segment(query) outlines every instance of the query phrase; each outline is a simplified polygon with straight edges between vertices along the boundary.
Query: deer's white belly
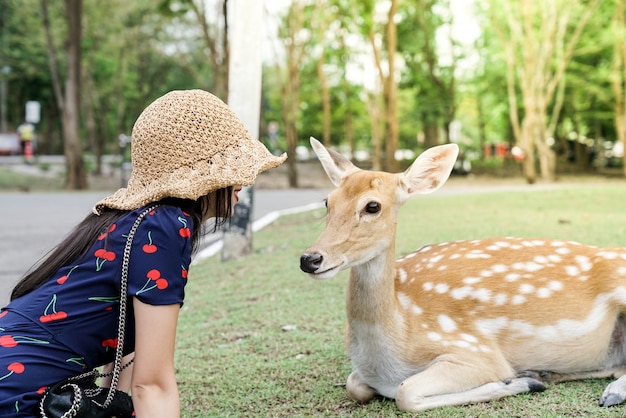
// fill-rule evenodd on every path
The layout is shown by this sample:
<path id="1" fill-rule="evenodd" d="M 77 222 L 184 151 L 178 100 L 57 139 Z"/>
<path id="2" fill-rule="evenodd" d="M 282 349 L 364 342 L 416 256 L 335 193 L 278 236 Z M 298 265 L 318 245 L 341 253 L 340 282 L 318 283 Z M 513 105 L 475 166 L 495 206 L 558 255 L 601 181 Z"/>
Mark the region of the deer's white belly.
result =
<path id="1" fill-rule="evenodd" d="M 402 381 L 420 371 L 416 368 L 399 359 L 394 349 L 393 341 L 388 338 L 380 325 L 353 321 L 350 323 L 351 335 L 349 350 L 353 368 L 358 371 L 363 381 L 383 396 L 390 398 L 395 398 L 397 388 Z"/>

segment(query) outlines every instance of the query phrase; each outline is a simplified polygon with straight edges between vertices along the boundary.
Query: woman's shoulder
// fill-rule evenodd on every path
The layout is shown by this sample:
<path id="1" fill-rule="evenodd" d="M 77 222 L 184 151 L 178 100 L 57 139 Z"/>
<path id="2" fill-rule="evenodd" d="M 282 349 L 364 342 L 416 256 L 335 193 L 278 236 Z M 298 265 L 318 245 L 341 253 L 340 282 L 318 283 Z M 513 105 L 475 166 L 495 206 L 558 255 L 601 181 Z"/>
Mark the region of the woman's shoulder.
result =
<path id="1" fill-rule="evenodd" d="M 174 234 L 179 235 L 184 238 L 189 238 L 191 235 L 191 230 L 193 226 L 192 217 L 181 208 L 173 205 L 148 205 L 129 214 L 127 222 L 131 223 L 143 212 L 150 209 L 141 222 L 139 229 L 152 229 L 168 231 Z"/>

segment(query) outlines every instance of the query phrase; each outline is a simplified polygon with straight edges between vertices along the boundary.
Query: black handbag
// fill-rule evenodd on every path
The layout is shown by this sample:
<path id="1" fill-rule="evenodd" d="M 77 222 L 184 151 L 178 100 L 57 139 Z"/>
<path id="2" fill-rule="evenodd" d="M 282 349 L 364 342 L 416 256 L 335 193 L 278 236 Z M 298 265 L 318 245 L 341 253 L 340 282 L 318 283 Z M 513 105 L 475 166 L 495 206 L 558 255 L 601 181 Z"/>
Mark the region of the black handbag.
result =
<path id="1" fill-rule="evenodd" d="M 129 258 L 134 235 L 143 218 L 158 205 L 153 205 L 142 212 L 138 217 L 129 232 L 124 250 L 121 274 L 120 294 L 120 310 L 118 322 L 118 344 L 116 348 L 115 359 L 113 371 L 104 374 L 95 369 L 85 373 L 65 379 L 49 387 L 45 392 L 39 404 L 39 417 L 44 418 L 112 418 L 131 418 L 135 415 L 131 396 L 124 392 L 116 389 L 121 371 L 131 364 L 133 360 L 122 366 L 123 349 L 126 314 Z M 97 378 L 111 376 L 111 384 L 109 388 L 99 387 L 96 383 Z"/>

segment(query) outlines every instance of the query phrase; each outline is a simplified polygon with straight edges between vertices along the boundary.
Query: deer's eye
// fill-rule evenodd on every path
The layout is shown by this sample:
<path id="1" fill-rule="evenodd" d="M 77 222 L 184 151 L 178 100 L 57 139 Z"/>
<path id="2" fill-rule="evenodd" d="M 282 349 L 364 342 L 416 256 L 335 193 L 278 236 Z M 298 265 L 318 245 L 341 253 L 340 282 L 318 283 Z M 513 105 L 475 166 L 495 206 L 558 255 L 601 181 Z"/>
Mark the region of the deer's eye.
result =
<path id="1" fill-rule="evenodd" d="M 372 214 L 378 213 L 380 211 L 381 207 L 380 203 L 372 201 L 372 202 L 367 203 L 366 207 L 365 208 L 365 212 Z"/>

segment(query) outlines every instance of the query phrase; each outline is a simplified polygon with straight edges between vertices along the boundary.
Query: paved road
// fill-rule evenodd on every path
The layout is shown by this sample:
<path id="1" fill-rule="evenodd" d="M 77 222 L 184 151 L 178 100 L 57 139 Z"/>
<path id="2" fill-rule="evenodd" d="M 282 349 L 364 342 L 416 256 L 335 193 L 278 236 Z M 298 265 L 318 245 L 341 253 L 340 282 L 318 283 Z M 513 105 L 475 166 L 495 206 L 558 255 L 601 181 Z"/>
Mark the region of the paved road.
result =
<path id="1" fill-rule="evenodd" d="M 87 215 L 95 203 L 110 192 L 60 192 L 56 193 L 0 193 L 0 307 L 8 301 L 10 290 L 27 269 L 40 259 L 69 233 L 71 229 Z M 255 187 L 253 218 L 258 229 L 271 220 L 277 211 L 282 212 L 322 202 L 330 190 L 324 189 L 288 189 L 270 190 Z M 461 194 L 510 190 L 537 190 L 562 187 L 566 184 L 553 184 L 529 186 L 521 182 L 479 184 L 453 177 L 437 194 Z M 199 255 L 210 255 L 212 246 L 208 245 L 217 237 L 209 237 Z"/>
<path id="2" fill-rule="evenodd" d="M 104 192 L 87 192 L 83 193 L 62 192 L 58 193 L 0 193 L 0 307 L 8 302 L 10 290 L 27 269 L 44 256 L 49 250 L 66 236 L 74 226 L 86 216 L 95 202 L 110 193 Z M 328 192 L 327 190 L 310 189 L 294 190 L 287 189 L 279 190 L 271 190 L 255 189 L 253 215 L 254 221 L 261 221 L 273 212 L 296 208 L 321 202 Z"/>

